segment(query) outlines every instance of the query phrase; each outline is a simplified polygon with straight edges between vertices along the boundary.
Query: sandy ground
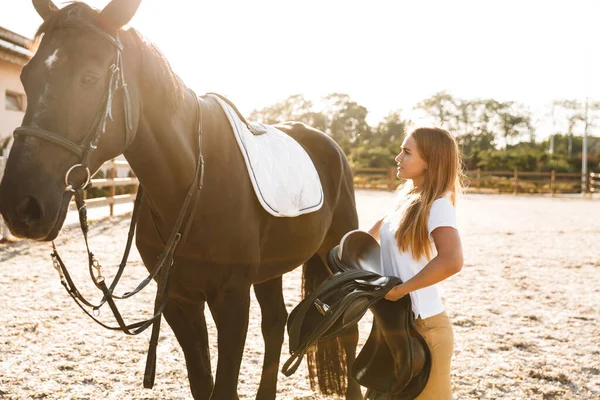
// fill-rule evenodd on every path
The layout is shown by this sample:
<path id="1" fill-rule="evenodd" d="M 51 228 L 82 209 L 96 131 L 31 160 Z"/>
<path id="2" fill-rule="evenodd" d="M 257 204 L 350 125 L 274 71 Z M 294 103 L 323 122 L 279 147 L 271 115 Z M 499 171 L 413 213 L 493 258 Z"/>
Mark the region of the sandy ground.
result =
<path id="1" fill-rule="evenodd" d="M 458 211 L 465 254 L 465 266 L 461 273 L 441 284 L 444 301 L 455 328 L 456 344 L 454 356 L 453 383 L 455 399 L 600 399 L 600 201 L 595 200 L 485 195 L 467 195 L 462 199 Z M 142 384 L 149 331 L 134 337 L 105 330 L 84 316 L 62 288 L 50 261 L 48 244 L 19 242 L 0 246 L 0 399 L 191 399 L 183 355 L 168 325 L 164 324 L 158 349 L 158 366 L 155 389 L 143 389 Z M 254 398 L 258 386 L 263 351 L 259 307 L 253 298 L 250 323 L 239 383 L 240 398 Z M 121 216 L 96 222 L 91 229 L 91 245 L 105 266 L 116 266 L 124 245 L 129 218 Z M 65 229 L 56 243 L 83 293 L 95 299 L 100 298 L 89 281 L 83 245 L 78 230 L 71 226 Z M 368 229 L 379 214 L 393 203 L 393 195 L 386 192 L 357 191 L 361 228 Z M 304 367 L 291 377 L 279 376 L 278 399 L 317 399 L 322 397 L 310 391 Z M 149 315 L 154 294 L 154 286 L 122 304 L 123 312 L 132 321 Z M 130 269 L 120 284 L 124 292 L 146 275 L 138 254 L 133 252 Z M 299 269 L 284 277 L 286 303 L 290 311 L 299 299 Z M 217 354 L 214 324 L 207 313 L 214 368 Z M 371 320 L 368 314 L 360 323 L 362 344 L 368 334 Z M 287 358 L 287 338 L 280 359 Z M 108 310 L 101 316 L 109 320 Z"/>

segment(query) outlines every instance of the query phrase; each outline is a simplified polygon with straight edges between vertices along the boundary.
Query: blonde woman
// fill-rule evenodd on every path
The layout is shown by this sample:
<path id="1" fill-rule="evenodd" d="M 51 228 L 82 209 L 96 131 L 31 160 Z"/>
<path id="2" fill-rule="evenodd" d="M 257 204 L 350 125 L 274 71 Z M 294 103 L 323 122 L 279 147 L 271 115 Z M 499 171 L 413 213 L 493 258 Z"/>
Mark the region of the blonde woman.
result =
<path id="1" fill-rule="evenodd" d="M 394 210 L 377 222 L 368 232 L 381 242 L 382 264 L 384 275 L 400 277 L 404 283 L 393 288 L 384 297 L 392 302 L 410 294 L 416 327 L 426 340 L 432 355 L 432 366 L 429 380 L 423 392 L 419 395 L 418 400 L 438 400 L 453 399 L 450 378 L 454 339 L 452 327 L 437 289 L 436 284 L 459 272 L 463 265 L 462 245 L 456 222 L 455 202 L 460 188 L 461 155 L 455 140 L 447 131 L 437 128 L 418 128 L 405 137 L 400 154 L 395 158 L 398 168 L 397 176 L 406 181 L 399 192 L 398 202 Z"/>

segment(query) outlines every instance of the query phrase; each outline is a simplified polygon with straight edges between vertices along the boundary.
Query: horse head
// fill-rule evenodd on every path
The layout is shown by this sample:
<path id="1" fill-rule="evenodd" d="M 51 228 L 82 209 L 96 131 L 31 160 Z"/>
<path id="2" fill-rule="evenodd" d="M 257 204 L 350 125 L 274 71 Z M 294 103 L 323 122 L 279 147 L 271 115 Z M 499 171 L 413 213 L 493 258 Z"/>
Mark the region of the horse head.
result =
<path id="1" fill-rule="evenodd" d="M 85 186 L 94 172 L 106 161 L 123 153 L 135 138 L 141 112 L 138 73 L 141 68 L 140 58 L 123 51 L 125 40 L 132 42 L 133 36 L 122 30 L 136 12 L 141 0 L 113 0 L 101 11 L 95 10 L 83 3 L 73 3 L 59 10 L 51 0 L 33 0 L 34 7 L 44 20 L 36 35 L 37 51 L 21 73 L 21 78 L 28 100 L 26 112 L 21 126 L 14 131 L 15 139 L 0 188 L 0 212 L 9 228 L 15 236 L 39 240 L 53 240 L 62 227 L 73 192 Z"/>

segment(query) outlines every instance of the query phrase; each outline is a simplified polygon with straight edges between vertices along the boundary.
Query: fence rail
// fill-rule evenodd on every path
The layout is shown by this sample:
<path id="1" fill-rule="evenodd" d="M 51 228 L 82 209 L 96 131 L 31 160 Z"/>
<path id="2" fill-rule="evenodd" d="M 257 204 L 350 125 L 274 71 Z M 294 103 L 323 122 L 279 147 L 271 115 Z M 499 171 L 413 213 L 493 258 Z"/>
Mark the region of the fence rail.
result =
<path id="1" fill-rule="evenodd" d="M 86 199 L 86 203 L 90 206 L 100 206 L 109 205 L 109 215 L 114 216 L 114 205 L 134 201 L 139 184 L 138 179 L 134 177 L 120 178 L 116 177 L 118 168 L 127 168 L 132 172 L 127 161 L 112 160 L 102 165 L 102 170 L 106 170 L 108 177 L 106 178 L 93 178 L 91 181 L 92 187 L 101 188 L 108 187 L 109 191 L 108 196 Z M 134 187 L 133 193 L 116 195 L 116 187 L 130 186 L 130 185 Z M 74 207 L 73 201 L 70 206 Z"/>
<path id="2" fill-rule="evenodd" d="M 600 193 L 600 172 L 594 172 L 584 175 L 579 173 L 539 172 L 528 172 L 515 170 L 485 171 L 479 169 L 466 171 L 467 181 L 467 191 L 503 193 L 548 193 L 552 195 L 563 193 L 581 193 L 583 188 L 585 193 Z M 114 210 L 114 205 L 134 201 L 139 183 L 136 177 L 118 178 L 116 172 L 118 168 L 129 168 L 129 164 L 125 161 L 112 160 L 103 165 L 102 170 L 106 171 L 106 178 L 92 178 L 92 188 L 109 188 L 108 196 L 85 199 L 89 206 L 109 206 L 109 212 L 112 217 Z M 396 176 L 396 166 L 385 168 L 353 168 L 354 182 L 356 188 L 392 190 L 398 186 L 399 182 Z M 116 188 L 124 186 L 134 186 L 133 193 L 121 194 L 116 194 Z M 2 177 L 3 169 L 6 160 L 0 156 L 0 178 Z M 71 209 L 75 208 L 74 203 L 71 203 Z"/>
<path id="3" fill-rule="evenodd" d="M 579 173 L 562 173 L 553 171 L 545 172 L 535 172 L 512 170 L 485 171 L 479 169 L 466 171 L 467 182 L 467 191 L 480 192 L 511 193 L 515 194 L 524 193 L 544 193 L 554 195 L 562 193 L 582 193 L 582 188 L 584 193 L 600 193 L 600 173 L 594 172 L 587 175 Z M 355 187 L 360 188 L 381 189 L 394 190 L 399 183 L 396 177 L 396 166 L 386 168 L 353 168 Z"/>

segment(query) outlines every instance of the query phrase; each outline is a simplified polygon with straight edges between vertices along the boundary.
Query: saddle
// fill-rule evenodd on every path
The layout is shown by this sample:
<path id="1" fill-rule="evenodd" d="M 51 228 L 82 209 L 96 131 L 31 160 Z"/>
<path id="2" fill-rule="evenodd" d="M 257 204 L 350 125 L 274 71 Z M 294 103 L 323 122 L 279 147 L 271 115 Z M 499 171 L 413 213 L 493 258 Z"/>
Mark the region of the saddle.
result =
<path id="1" fill-rule="evenodd" d="M 216 103 L 223 111 L 231 127 L 232 133 L 245 164 L 249 179 L 254 189 L 258 201 L 266 212 L 276 217 L 293 217 L 317 211 L 321 208 L 324 202 L 323 190 L 319 174 L 310 155 L 303 145 L 292 136 L 270 125 L 252 124 L 246 121 L 234 105 L 224 97 L 210 92 L 206 97 Z"/>
<path id="2" fill-rule="evenodd" d="M 403 283 L 399 278 L 382 276 L 379 244 L 372 236 L 363 231 L 355 230 L 346 234 L 338 245 L 331 250 L 326 259 L 334 274 L 328 278 L 294 308 L 288 319 L 287 326 L 291 356 L 283 366 L 282 372 L 287 376 L 295 372 L 307 350 L 318 342 L 337 336 L 350 326 L 357 323 L 369 308 L 373 315 L 373 325 L 368 339 L 351 367 L 350 375 L 361 385 L 367 387 L 366 399 L 387 400 L 407 400 L 416 398 L 423 390 L 429 377 L 431 366 L 431 353 L 424 339 L 415 328 L 410 296 L 406 296 L 395 302 L 383 300 L 385 295 L 393 286 Z"/>

